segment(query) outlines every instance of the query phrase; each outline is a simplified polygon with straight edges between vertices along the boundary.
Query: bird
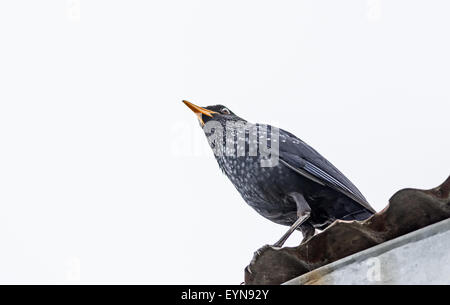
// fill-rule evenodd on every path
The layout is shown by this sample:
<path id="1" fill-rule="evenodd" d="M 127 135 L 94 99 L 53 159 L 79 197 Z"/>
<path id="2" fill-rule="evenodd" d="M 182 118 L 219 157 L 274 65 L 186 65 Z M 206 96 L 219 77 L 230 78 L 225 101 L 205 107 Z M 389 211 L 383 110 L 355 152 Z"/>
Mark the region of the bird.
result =
<path id="1" fill-rule="evenodd" d="M 195 113 L 213 151 L 217 162 L 222 172 L 226 175 L 248 205 L 265 218 L 275 223 L 289 227 L 288 231 L 272 246 L 280 248 L 295 230 L 300 230 L 303 236 L 301 244 L 306 242 L 316 234 L 316 230 L 323 230 L 336 220 L 359 221 L 369 218 L 376 212 L 353 183 L 332 164 L 314 149 L 292 133 L 271 125 L 250 122 L 238 116 L 227 107 L 222 105 L 201 107 L 183 99 L 184 104 Z"/>

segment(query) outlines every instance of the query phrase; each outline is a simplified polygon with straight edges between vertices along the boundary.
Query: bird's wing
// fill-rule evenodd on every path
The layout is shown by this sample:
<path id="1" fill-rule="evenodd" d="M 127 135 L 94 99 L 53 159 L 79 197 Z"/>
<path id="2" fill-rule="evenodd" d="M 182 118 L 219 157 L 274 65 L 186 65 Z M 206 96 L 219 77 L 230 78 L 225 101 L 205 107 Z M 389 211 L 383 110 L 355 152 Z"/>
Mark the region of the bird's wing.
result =
<path id="1" fill-rule="evenodd" d="M 311 147 L 293 135 L 286 131 L 280 129 L 279 131 L 280 141 L 279 139 L 280 162 L 293 170 L 317 183 L 328 186 L 349 197 L 360 204 L 368 210 L 374 213 L 376 212 L 370 205 L 358 189 L 335 167 L 327 160 Z"/>

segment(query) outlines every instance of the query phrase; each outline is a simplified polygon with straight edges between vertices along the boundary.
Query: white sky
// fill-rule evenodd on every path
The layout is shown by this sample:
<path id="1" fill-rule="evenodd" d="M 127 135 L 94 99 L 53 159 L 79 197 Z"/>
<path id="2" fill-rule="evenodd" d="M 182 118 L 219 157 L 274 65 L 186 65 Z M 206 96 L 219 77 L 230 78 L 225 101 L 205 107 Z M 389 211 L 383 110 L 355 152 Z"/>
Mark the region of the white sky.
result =
<path id="1" fill-rule="evenodd" d="M 203 106 L 221 103 L 249 121 L 274 124 L 292 132 L 318 150 L 350 178 L 377 210 L 381 210 L 395 191 L 405 187 L 430 188 L 439 185 L 449 174 L 450 44 L 448 37 L 450 3 L 446 1 L 330 1 L 108 1 L 104 0 L 56 1 L 28 1 L 0 1 L 0 282 L 173 283 L 222 283 L 239 284 L 243 279 L 243 270 L 259 247 L 276 241 L 287 229 L 264 219 L 246 205 L 227 178 L 221 174 L 194 115 L 180 100 L 185 99 Z M 298 233 L 288 241 L 288 245 L 297 245 L 302 236 Z"/>

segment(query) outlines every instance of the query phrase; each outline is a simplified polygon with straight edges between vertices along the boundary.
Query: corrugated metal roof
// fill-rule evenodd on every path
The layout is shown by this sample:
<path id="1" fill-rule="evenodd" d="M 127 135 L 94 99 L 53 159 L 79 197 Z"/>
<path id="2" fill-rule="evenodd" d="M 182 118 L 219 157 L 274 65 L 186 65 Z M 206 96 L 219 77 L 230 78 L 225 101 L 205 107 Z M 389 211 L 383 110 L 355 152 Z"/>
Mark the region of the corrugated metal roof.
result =
<path id="1" fill-rule="evenodd" d="M 325 230 L 312 238 L 307 242 L 297 247 L 274 248 L 266 246 L 256 252 L 251 262 L 245 269 L 245 284 L 281 284 L 291 279 L 348 256 L 361 251 L 450 217 L 450 176 L 443 184 L 431 190 L 403 189 L 392 196 L 387 207 L 367 220 L 361 222 L 357 221 L 337 221 Z"/>

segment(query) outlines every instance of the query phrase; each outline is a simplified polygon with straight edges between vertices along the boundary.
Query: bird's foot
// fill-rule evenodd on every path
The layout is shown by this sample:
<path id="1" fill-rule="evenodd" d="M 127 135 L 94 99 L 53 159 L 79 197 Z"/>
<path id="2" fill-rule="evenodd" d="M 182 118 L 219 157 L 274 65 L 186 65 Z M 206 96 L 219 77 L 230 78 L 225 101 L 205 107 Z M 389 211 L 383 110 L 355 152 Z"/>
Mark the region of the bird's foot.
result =
<path id="1" fill-rule="evenodd" d="M 272 248 L 276 246 L 268 245 L 269 244 L 265 245 L 260 248 L 254 252 L 254 256 L 257 257 L 259 256 L 265 251 L 269 248 Z"/>

